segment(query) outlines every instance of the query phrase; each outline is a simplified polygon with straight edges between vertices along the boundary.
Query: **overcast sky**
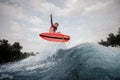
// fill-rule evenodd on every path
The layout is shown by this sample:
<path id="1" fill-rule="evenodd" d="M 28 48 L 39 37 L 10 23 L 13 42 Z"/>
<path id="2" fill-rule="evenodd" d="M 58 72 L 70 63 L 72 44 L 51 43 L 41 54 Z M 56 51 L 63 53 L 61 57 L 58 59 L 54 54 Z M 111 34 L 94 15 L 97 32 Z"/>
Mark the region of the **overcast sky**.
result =
<path id="1" fill-rule="evenodd" d="M 62 33 L 70 35 L 71 37 L 70 45 L 68 46 L 73 46 L 81 43 L 92 42 L 96 42 L 101 40 L 102 39 L 106 40 L 105 39 L 110 32 L 116 33 L 118 29 L 120 26 L 120 0 L 0 0 L 0 39 L 6 39 L 10 41 L 10 43 L 17 41 L 23 46 L 23 51 L 26 51 L 31 52 L 29 51 L 39 52 L 43 45 L 48 43 L 40 38 L 39 35 L 42 32 L 46 32 L 49 30 L 50 24 L 50 17 L 49 17 L 52 12 L 53 15 L 53 21 L 55 22 L 59 22 L 59 26 L 58 31 L 62 32 Z"/>

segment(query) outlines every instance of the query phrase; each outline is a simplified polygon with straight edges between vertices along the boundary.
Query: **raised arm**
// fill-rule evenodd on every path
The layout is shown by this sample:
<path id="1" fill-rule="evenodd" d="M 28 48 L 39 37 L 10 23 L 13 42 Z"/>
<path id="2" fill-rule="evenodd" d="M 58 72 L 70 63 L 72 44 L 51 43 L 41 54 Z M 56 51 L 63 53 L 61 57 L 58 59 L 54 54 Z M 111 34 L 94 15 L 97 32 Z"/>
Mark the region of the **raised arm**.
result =
<path id="1" fill-rule="evenodd" d="M 53 25 L 52 14 L 50 16 L 51 21 L 51 25 Z"/>

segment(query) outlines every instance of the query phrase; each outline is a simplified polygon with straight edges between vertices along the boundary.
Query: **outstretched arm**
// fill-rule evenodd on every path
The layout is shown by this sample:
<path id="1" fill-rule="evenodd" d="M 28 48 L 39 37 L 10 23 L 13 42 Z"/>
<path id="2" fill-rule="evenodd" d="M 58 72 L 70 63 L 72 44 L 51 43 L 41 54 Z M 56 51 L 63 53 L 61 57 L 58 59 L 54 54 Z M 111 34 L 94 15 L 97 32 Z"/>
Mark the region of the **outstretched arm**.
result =
<path id="1" fill-rule="evenodd" d="M 51 21 L 51 25 L 53 25 L 52 14 L 50 15 Z"/>

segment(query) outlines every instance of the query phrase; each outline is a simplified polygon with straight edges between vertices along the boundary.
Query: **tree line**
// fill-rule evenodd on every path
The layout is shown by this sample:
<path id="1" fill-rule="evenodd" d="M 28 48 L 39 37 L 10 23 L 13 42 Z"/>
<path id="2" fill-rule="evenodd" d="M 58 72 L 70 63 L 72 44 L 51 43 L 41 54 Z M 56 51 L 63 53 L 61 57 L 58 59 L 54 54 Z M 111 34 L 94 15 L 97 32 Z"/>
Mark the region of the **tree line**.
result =
<path id="1" fill-rule="evenodd" d="M 17 61 L 28 57 L 30 56 L 34 56 L 35 55 L 32 51 L 31 53 L 29 52 L 21 52 L 22 48 L 23 48 L 20 44 L 19 42 L 15 42 L 12 44 L 9 43 L 8 40 L 3 39 L 1 40 L 0 38 L 0 64 L 4 63 L 9 62 Z M 114 46 L 112 47 L 120 46 L 120 29 L 119 27 L 118 32 L 116 35 L 112 33 L 109 34 L 106 40 L 107 41 L 102 40 L 99 42 L 98 43 L 100 44 L 108 47 L 109 46 Z"/>
<path id="2" fill-rule="evenodd" d="M 116 35 L 112 33 L 109 34 L 106 40 L 107 41 L 102 40 L 99 42 L 98 43 L 100 44 L 108 47 L 109 46 L 115 47 L 120 46 L 120 29 L 119 27 L 118 32 Z"/>
<path id="3" fill-rule="evenodd" d="M 0 38 L 0 64 L 8 62 L 11 62 L 20 60 L 30 56 L 34 56 L 34 54 L 32 51 L 31 53 L 27 52 L 21 52 L 22 48 L 23 48 L 20 44 L 19 42 L 16 42 L 11 45 L 8 41 L 8 40 L 3 39 L 1 40 Z"/>

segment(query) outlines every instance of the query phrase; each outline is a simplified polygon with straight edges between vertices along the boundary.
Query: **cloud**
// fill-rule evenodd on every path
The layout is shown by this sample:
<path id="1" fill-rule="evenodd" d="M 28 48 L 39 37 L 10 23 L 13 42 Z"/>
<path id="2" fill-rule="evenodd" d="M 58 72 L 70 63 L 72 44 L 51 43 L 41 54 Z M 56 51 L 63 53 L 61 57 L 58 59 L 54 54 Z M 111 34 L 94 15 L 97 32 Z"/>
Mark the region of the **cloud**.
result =
<path id="1" fill-rule="evenodd" d="M 40 38 L 39 37 L 39 33 L 45 31 L 45 30 L 48 25 L 43 19 L 42 21 L 42 18 L 37 16 L 33 14 L 29 14 L 25 12 L 27 12 L 27 9 L 22 6 L 25 6 L 21 4 L 25 4 L 27 3 L 23 3 L 19 1 L 18 3 L 15 2 L 14 4 L 10 2 L 0 2 L 0 25 L 1 23 L 0 30 L 0 35 L 1 39 L 6 39 L 10 41 L 10 43 L 13 43 L 17 41 L 22 45 L 24 50 L 22 51 L 32 51 L 36 52 L 40 50 L 40 48 L 43 43 L 42 43 Z M 40 45 L 37 44 L 42 44 Z M 19 7 L 18 5 L 19 3 Z M 35 46 L 37 47 L 34 47 Z"/>
<path id="2" fill-rule="evenodd" d="M 39 33 L 44 31 L 44 29 L 39 28 L 35 27 L 31 28 L 33 27 L 30 28 L 26 27 L 28 25 L 24 25 L 20 24 L 17 22 L 10 19 L 4 19 L 6 18 L 2 19 L 0 16 L 0 25 L 1 23 L 0 30 L 0 35 L 1 39 L 6 39 L 10 41 L 10 43 L 13 43 L 17 41 L 17 42 L 21 42 L 20 43 L 23 47 L 23 51 L 30 51 L 28 52 L 32 51 L 36 52 L 40 50 L 40 47 L 42 47 L 43 42 L 42 44 L 40 37 L 39 39 Z M 42 45 L 37 45 L 40 44 Z M 35 46 L 37 47 L 34 47 Z"/>
<path id="3" fill-rule="evenodd" d="M 16 22 L 7 18 L 3 17 L 0 16 L 0 21 L 1 27 L 0 25 L 1 30 L 0 28 L 1 32 L 17 32 L 21 31 L 21 26 Z"/>
<path id="4" fill-rule="evenodd" d="M 36 16 L 30 16 L 29 19 L 30 22 L 35 25 L 42 25 L 47 23 L 43 21 L 43 20 Z"/>
<path id="5" fill-rule="evenodd" d="M 108 7 L 108 9 L 113 7 L 110 6 L 114 6 L 119 5 L 118 2 L 119 4 L 119 0 L 108 0 L 110 1 L 104 0 L 66 0 L 65 4 L 63 5 L 65 5 L 64 8 L 60 8 L 56 9 L 55 14 L 59 16 L 70 17 L 78 17 L 89 14 L 90 12 L 94 12 L 93 13 L 100 10 L 105 8 L 106 11 Z M 114 4 L 116 5 L 111 5 Z"/>
<path id="6" fill-rule="evenodd" d="M 29 5 L 33 10 L 34 11 L 41 12 L 45 14 L 49 14 L 59 9 L 60 8 L 55 5 L 51 3 L 46 1 L 47 0 L 30 0 Z"/>
<path id="7" fill-rule="evenodd" d="M 49 1 L 49 2 L 46 0 L 29 0 L 29 2 L 27 1 L 22 0 L 18 1 L 19 0 L 13 0 L 13 2 L 22 6 L 23 8 L 23 4 L 25 7 L 25 5 L 29 7 L 28 8 L 35 12 L 36 12 L 40 13 L 39 12 L 47 15 L 52 13 L 58 16 L 71 17 L 71 16 L 74 17 L 78 17 L 84 14 L 88 14 L 87 13 L 89 14 L 89 12 L 94 12 L 92 11 L 98 10 L 102 8 L 107 7 L 108 4 L 109 6 L 109 3 L 117 2 L 119 0 L 108 0 L 110 1 L 102 0 L 65 0 L 64 3 L 65 4 L 61 4 L 65 7 L 61 7 L 57 5 L 56 5 L 53 3 Z M 22 13 L 22 9 L 21 7 L 21 11 Z"/>
<path id="8" fill-rule="evenodd" d="M 120 5 L 119 7 L 120 1 L 118 0 L 71 0 L 61 0 L 57 2 L 58 1 L 52 0 L 12 0 L 8 1 L 6 0 L 2 0 L 4 1 L 0 1 L 0 25 L 1 23 L 0 30 L 0 37 L 3 38 L 7 39 L 13 42 L 15 41 L 19 41 L 24 47 L 27 52 L 27 50 L 34 51 L 38 51 L 41 46 L 42 47 L 43 42 L 44 41 L 39 38 L 39 33 L 43 32 L 48 30 L 50 22 L 49 24 L 48 19 L 49 21 L 48 15 L 52 13 L 55 17 L 54 19 L 59 21 L 60 25 L 59 30 L 60 28 L 62 33 L 68 34 L 72 37 L 71 41 L 73 41 L 70 43 L 75 44 L 85 42 L 97 41 L 101 39 L 106 36 L 110 32 L 116 32 L 120 24 L 119 25 L 120 19 L 119 15 L 120 13 Z M 36 47 L 33 46 L 38 46 Z M 77 33 L 77 37 L 76 35 Z"/>
<path id="9" fill-rule="evenodd" d="M 23 17 L 23 9 L 20 7 L 18 7 L 11 5 L 3 3 L 0 3 L 0 12 L 1 10 L 0 14 L 7 17 L 11 18 L 15 18 L 20 19 Z"/>

